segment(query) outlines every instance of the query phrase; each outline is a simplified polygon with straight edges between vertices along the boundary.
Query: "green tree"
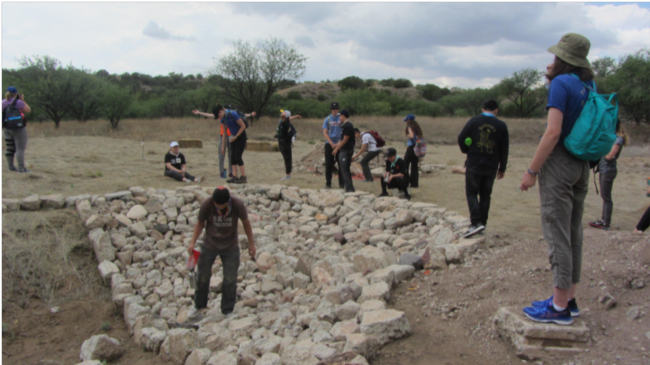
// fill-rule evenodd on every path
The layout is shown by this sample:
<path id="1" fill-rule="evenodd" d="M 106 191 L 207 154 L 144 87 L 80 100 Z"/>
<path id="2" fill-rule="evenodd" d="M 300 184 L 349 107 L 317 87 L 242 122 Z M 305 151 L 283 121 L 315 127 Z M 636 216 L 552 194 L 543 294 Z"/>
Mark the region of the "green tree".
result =
<path id="1" fill-rule="evenodd" d="M 507 102 L 512 104 L 511 109 L 514 117 L 525 118 L 529 117 L 546 102 L 546 96 L 545 89 L 539 85 L 544 74 L 543 72 L 530 68 L 513 73 L 513 76 L 504 79 L 494 87 Z"/>
<path id="2" fill-rule="evenodd" d="M 304 75 L 306 57 L 299 53 L 295 44 L 287 45 L 281 39 L 271 38 L 260 45 L 256 46 L 241 40 L 234 42 L 234 51 L 215 60 L 215 65 L 211 72 L 222 77 L 221 87 L 227 99 L 247 111 L 255 111 L 261 114 L 268 104 L 271 97 L 279 88 L 282 81 L 286 79 L 296 79 Z"/>
<path id="3" fill-rule="evenodd" d="M 287 95 L 287 99 L 292 100 L 302 100 L 303 98 L 301 92 L 297 90 L 291 90 Z"/>
<path id="4" fill-rule="evenodd" d="M 430 101 L 436 101 L 449 94 L 450 90 L 447 88 L 441 88 L 434 84 L 427 84 L 423 85 L 417 85 L 416 88 L 417 90 L 421 91 L 423 98 L 424 98 Z"/>
<path id="5" fill-rule="evenodd" d="M 609 57 L 604 57 L 596 60 L 592 62 L 592 68 L 597 78 L 604 78 L 615 73 L 618 67 L 617 63 L 613 58 Z"/>
<path id="6" fill-rule="evenodd" d="M 69 69 L 74 84 L 74 88 L 77 92 L 77 99 L 71 104 L 70 113 L 77 121 L 85 122 L 91 119 L 95 119 L 99 116 L 102 97 L 102 87 L 104 83 L 96 76 L 92 74 L 87 70 L 70 68 Z"/>
<path id="7" fill-rule="evenodd" d="M 127 90 L 123 89 L 116 85 L 110 85 L 110 84 L 105 87 L 102 109 L 104 115 L 109 121 L 112 128 L 117 129 L 120 121 L 132 103 L 133 99 L 129 92 Z"/>
<path id="8" fill-rule="evenodd" d="M 407 79 L 401 78 L 396 80 L 395 80 L 393 84 L 393 87 L 398 88 L 404 88 L 413 87 L 413 85 L 411 81 Z"/>
<path id="9" fill-rule="evenodd" d="M 366 86 L 365 81 L 360 78 L 356 76 L 349 76 L 339 81 L 338 80 L 338 85 L 341 89 L 343 91 L 349 90 L 364 89 Z"/>
<path id="10" fill-rule="evenodd" d="M 650 123 L 650 49 L 642 49 L 634 54 L 626 56 L 622 59 L 619 67 L 616 73 L 607 77 L 607 89 L 619 93 L 619 103 L 621 107 L 620 114 L 631 119 L 638 124 L 642 122 Z"/>

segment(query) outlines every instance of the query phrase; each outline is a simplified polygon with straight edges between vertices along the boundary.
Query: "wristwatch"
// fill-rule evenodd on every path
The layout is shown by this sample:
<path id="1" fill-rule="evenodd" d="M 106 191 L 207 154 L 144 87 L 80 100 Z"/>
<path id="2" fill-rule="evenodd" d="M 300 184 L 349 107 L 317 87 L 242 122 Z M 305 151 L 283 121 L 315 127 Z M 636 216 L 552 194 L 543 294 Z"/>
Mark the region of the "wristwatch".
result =
<path id="1" fill-rule="evenodd" d="M 539 175 L 539 172 L 536 172 L 530 169 L 527 169 L 527 171 L 530 175 L 535 176 Z"/>

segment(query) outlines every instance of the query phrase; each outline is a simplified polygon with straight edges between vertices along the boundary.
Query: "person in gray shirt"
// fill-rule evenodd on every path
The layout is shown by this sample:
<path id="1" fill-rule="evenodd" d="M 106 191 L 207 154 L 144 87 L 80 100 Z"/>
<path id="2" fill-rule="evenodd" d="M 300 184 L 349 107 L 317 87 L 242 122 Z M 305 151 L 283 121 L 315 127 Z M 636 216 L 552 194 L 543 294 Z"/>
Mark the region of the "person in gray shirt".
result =
<path id="1" fill-rule="evenodd" d="M 616 128 L 617 137 L 613 146 L 610 152 L 599 160 L 598 169 L 600 176 L 600 185 L 601 187 L 600 194 L 603 200 L 603 205 L 601 219 L 588 223 L 592 227 L 606 230 L 610 229 L 613 206 L 612 196 L 613 182 L 617 175 L 617 160 L 621 153 L 623 146 L 627 145 L 629 141 L 624 129 L 619 121 Z"/>

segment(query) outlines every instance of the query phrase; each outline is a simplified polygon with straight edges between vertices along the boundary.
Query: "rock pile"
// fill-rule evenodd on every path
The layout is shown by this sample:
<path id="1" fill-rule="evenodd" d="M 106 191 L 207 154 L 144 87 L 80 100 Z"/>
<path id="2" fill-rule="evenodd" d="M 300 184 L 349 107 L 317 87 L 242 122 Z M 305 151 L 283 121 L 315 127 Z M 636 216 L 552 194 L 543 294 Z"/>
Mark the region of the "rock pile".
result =
<path id="1" fill-rule="evenodd" d="M 134 187 L 127 191 L 101 196 L 84 195 L 63 199 L 63 206 L 74 206 L 89 231 L 89 237 L 99 264 L 98 270 L 104 282 L 112 287 L 112 300 L 123 312 L 125 322 L 138 345 L 175 364 L 365 364 L 384 343 L 409 335 L 410 327 L 405 313 L 387 308 L 393 285 L 410 277 L 416 268 L 441 269 L 460 263 L 482 243 L 482 239 L 458 240 L 459 234 L 470 225 L 466 218 L 430 203 L 415 203 L 395 198 L 379 198 L 364 192 L 348 193 L 332 190 L 311 190 L 280 186 L 238 186 L 230 193 L 243 199 L 249 211 L 257 248 L 257 258 L 249 258 L 247 251 L 247 239 L 240 227 L 241 263 L 238 278 L 238 301 L 233 315 L 224 317 L 220 312 L 222 273 L 220 260 L 213 265 L 208 307 L 195 323 L 187 323 L 187 313 L 193 302 L 186 264 L 188 246 L 201 202 L 210 197 L 213 189 L 193 186 L 179 188 L 175 191 Z M 34 197 L 39 206 L 46 205 L 41 197 Z"/>

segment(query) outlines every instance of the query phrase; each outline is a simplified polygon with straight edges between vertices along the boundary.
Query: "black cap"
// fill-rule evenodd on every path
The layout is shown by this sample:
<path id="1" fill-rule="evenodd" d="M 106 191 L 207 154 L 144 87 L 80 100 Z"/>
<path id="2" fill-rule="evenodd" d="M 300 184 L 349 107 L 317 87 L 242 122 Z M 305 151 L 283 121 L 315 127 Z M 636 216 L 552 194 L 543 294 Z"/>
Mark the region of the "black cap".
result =
<path id="1" fill-rule="evenodd" d="M 356 133 L 360 133 L 360 130 L 358 128 L 354 128 L 354 132 Z"/>
<path id="2" fill-rule="evenodd" d="M 227 109 L 233 109 L 232 105 L 230 104 L 228 104 L 224 107 Z"/>
<path id="3" fill-rule="evenodd" d="M 225 204 L 229 202 L 231 197 L 229 191 L 226 187 L 220 186 L 215 189 L 212 195 L 213 202 L 220 205 Z"/>
<path id="4" fill-rule="evenodd" d="M 388 148 L 386 154 L 387 157 L 396 156 L 397 154 L 397 152 L 395 148 Z"/>
<path id="5" fill-rule="evenodd" d="M 337 102 L 332 102 L 330 106 L 330 109 L 339 109 L 339 103 Z"/>
<path id="6" fill-rule="evenodd" d="M 347 118 L 349 118 L 350 115 L 348 111 L 346 110 L 342 110 L 341 112 L 340 110 L 340 115 L 342 115 L 346 117 Z"/>

